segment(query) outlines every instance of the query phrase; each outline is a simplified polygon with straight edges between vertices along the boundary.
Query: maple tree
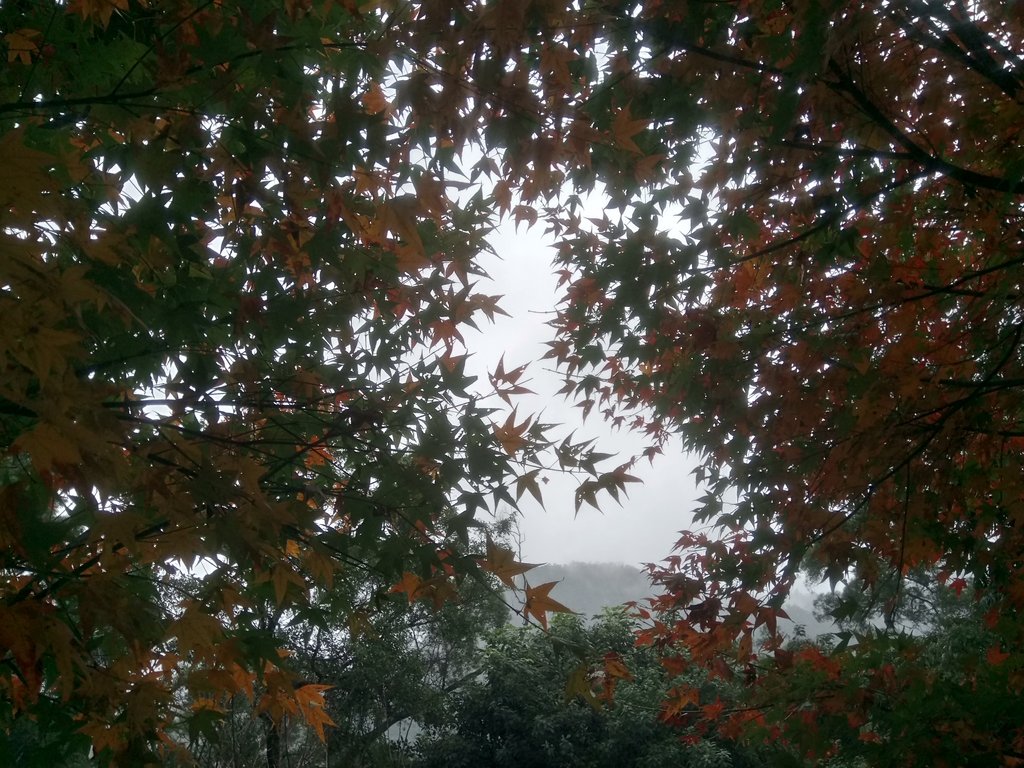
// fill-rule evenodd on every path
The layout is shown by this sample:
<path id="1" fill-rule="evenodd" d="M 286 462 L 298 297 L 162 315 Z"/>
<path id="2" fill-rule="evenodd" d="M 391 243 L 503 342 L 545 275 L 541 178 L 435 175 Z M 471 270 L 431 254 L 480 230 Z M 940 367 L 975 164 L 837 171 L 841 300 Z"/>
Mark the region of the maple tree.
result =
<path id="1" fill-rule="evenodd" d="M 592 12 L 603 47 L 580 101 L 570 103 L 564 175 L 581 193 L 601 186 L 609 202 L 597 215 L 582 195 L 546 212 L 558 238 L 566 293 L 550 355 L 568 369 L 567 391 L 615 421 L 650 433 L 652 458 L 673 434 L 701 459 L 696 477 L 708 488 L 695 518 L 707 528 L 682 534 L 677 553 L 651 571 L 665 589 L 640 640 L 673 649 L 666 657 L 750 677 L 750 704 L 738 711 L 705 711 L 706 727 L 790 742 L 816 761 L 852 744 L 876 741 L 899 764 L 933 765 L 949 759 L 988 764 L 1024 757 L 1024 729 L 988 713 L 1018 696 L 1024 684 L 1024 578 L 1021 306 L 1022 242 L 1021 88 L 1024 83 L 1024 22 L 1016 5 L 981 2 L 653 2 L 600 4 Z M 970 584 L 984 609 L 986 648 L 959 649 L 960 682 L 973 690 L 946 709 L 925 704 L 945 684 L 923 662 L 922 644 L 895 626 L 911 574 L 924 572 L 959 589 Z M 829 582 L 874 592 L 889 584 L 879 632 L 827 654 L 808 652 L 794 661 L 776 628 L 783 602 L 803 568 L 811 564 Z M 679 701 L 699 714 L 704 703 L 682 689 Z M 878 717 L 887 706 L 898 707 L 904 720 Z"/>
<path id="2" fill-rule="evenodd" d="M 470 537 L 486 511 L 538 490 L 536 469 L 561 464 L 607 489 L 619 488 L 619 476 L 594 470 L 594 450 L 582 444 L 552 444 L 534 416 L 492 414 L 523 387 L 516 369 L 494 371 L 490 393 L 467 374 L 462 331 L 500 312 L 496 297 L 477 291 L 487 233 L 496 216 L 481 176 L 492 160 L 459 161 L 473 130 L 471 92 L 452 87 L 436 52 L 451 25 L 418 5 L 343 2 L 76 0 L 4 3 L 0 9 L 0 156 L 5 166 L 0 185 L 0 445 L 0 726 L 6 734 L 31 719 L 46 736 L 38 754 L 93 752 L 103 764 L 136 766 L 189 758 L 179 734 L 210 726 L 220 700 L 241 696 L 272 723 L 302 716 L 324 738 L 326 684 L 304 682 L 265 606 L 282 621 L 316 617 L 315 602 L 341 584 L 373 583 L 320 622 L 369 622 L 397 584 L 411 601 L 442 607 L 490 563 Z M 535 618 L 557 607 L 549 600 L 530 606 Z M 181 710 L 182 700 L 214 703 Z"/>

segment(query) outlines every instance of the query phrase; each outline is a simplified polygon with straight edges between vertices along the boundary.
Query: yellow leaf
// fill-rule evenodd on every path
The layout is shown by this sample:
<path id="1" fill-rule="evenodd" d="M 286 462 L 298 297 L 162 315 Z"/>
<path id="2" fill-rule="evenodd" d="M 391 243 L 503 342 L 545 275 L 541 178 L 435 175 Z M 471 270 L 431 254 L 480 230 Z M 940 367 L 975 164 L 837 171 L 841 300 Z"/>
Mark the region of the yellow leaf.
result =
<path id="1" fill-rule="evenodd" d="M 224 641 L 224 628 L 216 618 L 206 613 L 202 607 L 197 605 L 190 605 L 180 617 L 173 622 L 168 631 L 169 635 L 177 637 L 177 654 L 185 655 L 193 651 L 209 652 Z"/>
<path id="2" fill-rule="evenodd" d="M 388 228 L 396 235 L 401 238 L 412 252 L 413 256 L 420 260 L 426 260 L 426 253 L 424 244 L 418 230 L 417 216 L 420 206 L 419 202 L 415 197 L 402 195 L 393 199 L 382 207 L 381 214 Z"/>
<path id="3" fill-rule="evenodd" d="M 585 663 L 576 667 L 570 675 L 565 688 L 565 700 L 572 700 L 579 697 L 596 710 L 600 709 L 600 703 L 592 688 L 589 666 Z"/>
<path id="4" fill-rule="evenodd" d="M 328 590 L 333 588 L 336 564 L 326 552 L 315 549 L 309 549 L 302 556 L 303 566 L 307 574 L 319 585 Z"/>
<path id="5" fill-rule="evenodd" d="M 39 49 L 35 41 L 40 35 L 39 30 L 29 29 L 22 29 L 3 36 L 8 48 L 8 63 L 19 61 L 27 66 L 31 64 L 33 55 L 38 53 Z"/>
<path id="6" fill-rule="evenodd" d="M 395 264 L 397 271 L 402 274 L 408 274 L 413 273 L 428 267 L 431 265 L 431 261 L 426 257 L 425 253 L 412 246 L 404 245 L 399 245 L 395 250 L 396 259 Z"/>
<path id="7" fill-rule="evenodd" d="M 414 183 L 418 201 L 423 210 L 430 215 L 440 224 L 443 216 L 450 204 L 445 193 L 444 184 L 433 175 L 425 173 L 417 178 Z"/>
<path id="8" fill-rule="evenodd" d="M 192 711 L 209 711 L 217 713 L 224 714 L 225 712 L 224 708 L 218 705 L 213 699 L 205 697 L 198 697 L 192 702 L 191 707 Z"/>
<path id="9" fill-rule="evenodd" d="M 57 202 L 51 193 L 56 189 L 51 169 L 57 162 L 57 157 L 26 146 L 24 139 L 24 129 L 19 127 L 0 136 L 0 155 L 3 159 L 4 167 L 0 179 L 0 206 L 5 210 L 9 207 L 22 214 L 32 211 L 41 212 L 49 211 Z"/>
<path id="10" fill-rule="evenodd" d="M 124 748 L 127 743 L 127 725 L 120 723 L 111 725 L 98 718 L 87 722 L 78 731 L 91 738 L 93 750 L 98 754 L 106 750 L 116 753 Z"/>

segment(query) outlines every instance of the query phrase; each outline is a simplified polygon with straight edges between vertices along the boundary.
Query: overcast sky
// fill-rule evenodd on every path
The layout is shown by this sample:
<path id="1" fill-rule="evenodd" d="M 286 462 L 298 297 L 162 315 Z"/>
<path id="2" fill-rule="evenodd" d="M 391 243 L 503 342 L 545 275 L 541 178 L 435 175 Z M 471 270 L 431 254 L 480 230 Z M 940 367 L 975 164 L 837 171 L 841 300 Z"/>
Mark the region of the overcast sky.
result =
<path id="1" fill-rule="evenodd" d="M 619 507 L 610 497 L 603 496 L 601 513 L 586 505 L 575 515 L 573 493 L 576 483 L 553 473 L 546 476 L 549 482 L 543 487 L 545 510 L 525 495 L 521 503 L 525 512 L 520 520 L 523 559 L 529 562 L 567 563 L 574 561 L 640 563 L 657 562 L 669 555 L 679 531 L 690 524 L 690 513 L 698 493 L 691 473 L 695 462 L 679 449 L 657 459 L 653 467 L 644 462 L 634 473 L 645 481 L 627 486 L 629 495 Z M 557 297 L 556 281 L 551 264 L 553 249 L 539 231 L 516 228 L 509 221 L 490 239 L 500 257 L 483 260 L 494 284 L 480 284 L 483 293 L 504 295 L 501 305 L 512 317 L 499 317 L 494 325 L 481 324 L 481 335 L 465 336 L 468 348 L 475 353 L 466 369 L 477 375 L 493 369 L 504 352 L 506 370 L 529 362 L 527 386 L 538 394 L 520 404 L 520 415 L 543 409 L 545 423 L 561 423 L 560 437 L 576 429 L 575 439 L 597 437 L 600 452 L 619 452 L 623 461 L 644 447 L 645 442 L 622 432 L 612 432 L 596 412 L 583 423 L 580 410 L 555 393 L 562 383 L 558 376 L 550 372 L 551 360 L 541 361 L 552 330 L 544 323 L 551 318 Z M 611 459 L 600 466 L 609 471 L 622 462 Z"/>

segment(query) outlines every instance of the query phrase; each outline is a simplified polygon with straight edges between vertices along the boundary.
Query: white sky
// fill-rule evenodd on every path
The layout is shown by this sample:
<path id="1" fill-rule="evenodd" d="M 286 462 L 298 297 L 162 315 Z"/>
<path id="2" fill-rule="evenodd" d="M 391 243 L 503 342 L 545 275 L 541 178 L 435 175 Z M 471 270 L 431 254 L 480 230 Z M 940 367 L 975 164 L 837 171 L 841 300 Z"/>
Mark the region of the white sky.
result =
<path id="1" fill-rule="evenodd" d="M 568 563 L 574 561 L 640 563 L 657 562 L 670 554 L 679 530 L 689 527 L 698 492 L 691 471 L 696 463 L 679 449 L 673 455 L 669 450 L 651 466 L 645 461 L 632 472 L 645 483 L 627 485 L 628 496 L 619 507 L 606 493 L 601 499 L 601 513 L 585 504 L 575 516 L 573 492 L 577 483 L 553 473 L 547 475 L 548 483 L 542 485 L 545 503 L 544 510 L 526 494 L 521 501 L 521 558 L 528 562 Z M 539 360 L 547 350 L 545 343 L 553 332 L 546 324 L 555 306 L 557 293 L 551 262 L 553 251 L 540 232 L 506 222 L 490 239 L 500 258 L 483 260 L 494 283 L 477 286 L 483 293 L 504 295 L 500 305 L 511 317 L 498 317 L 494 324 L 481 324 L 481 334 L 466 335 L 467 346 L 474 354 L 467 366 L 467 372 L 482 376 L 493 370 L 504 351 L 506 370 L 530 363 L 521 383 L 538 394 L 524 399 L 519 406 L 519 416 L 543 409 L 543 422 L 565 425 L 558 431 L 559 439 L 575 429 L 574 441 L 598 437 L 597 450 L 621 455 L 598 466 L 608 471 L 646 446 L 642 440 L 622 432 L 613 432 L 596 411 L 583 423 L 581 411 L 556 393 L 562 380 L 550 371 L 552 360 Z"/>

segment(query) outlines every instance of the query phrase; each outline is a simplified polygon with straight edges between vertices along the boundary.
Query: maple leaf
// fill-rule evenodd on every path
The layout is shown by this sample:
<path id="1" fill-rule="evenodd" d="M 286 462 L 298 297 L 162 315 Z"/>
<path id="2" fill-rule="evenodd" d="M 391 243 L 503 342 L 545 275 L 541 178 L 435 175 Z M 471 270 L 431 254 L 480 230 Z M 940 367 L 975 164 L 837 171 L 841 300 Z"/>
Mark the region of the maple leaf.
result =
<path id="1" fill-rule="evenodd" d="M 269 579 L 273 587 L 275 603 L 280 606 L 284 605 L 288 592 L 289 586 L 295 586 L 301 595 L 307 591 L 307 586 L 301 575 L 287 562 L 278 562 L 270 570 Z"/>
<path id="2" fill-rule="evenodd" d="M 515 206 L 512 210 L 513 217 L 517 226 L 521 223 L 525 222 L 530 225 L 535 224 L 538 217 L 538 213 L 535 207 L 525 204 L 521 204 Z"/>
<path id="3" fill-rule="evenodd" d="M 225 714 L 226 710 L 213 699 L 205 697 L 197 697 L 191 703 L 190 708 L 194 711 L 213 712 L 219 714 Z"/>
<path id="4" fill-rule="evenodd" d="M 515 561 L 515 556 L 511 549 L 494 543 L 490 538 L 487 539 L 486 557 L 481 563 L 481 567 L 497 576 L 504 585 L 511 589 L 516 589 L 514 578 L 525 573 L 539 565 Z"/>
<path id="5" fill-rule="evenodd" d="M 494 371 L 489 377 L 496 394 L 510 406 L 512 406 L 511 396 L 525 394 L 532 394 L 532 390 L 517 384 L 527 369 L 527 364 L 518 367 L 507 371 L 504 368 L 504 355 L 502 355 Z M 502 311 L 495 307 L 494 311 Z M 505 384 L 510 386 L 501 386 Z"/>
<path id="6" fill-rule="evenodd" d="M 666 701 L 659 716 L 663 721 L 670 721 L 676 718 L 681 714 L 698 704 L 700 700 L 700 691 L 692 686 L 676 686 L 667 692 Z"/>
<path id="7" fill-rule="evenodd" d="M 570 674 L 566 683 L 564 696 L 567 701 L 581 698 L 595 710 L 600 710 L 600 702 L 594 691 L 590 675 L 589 664 L 583 663 L 574 668 Z"/>
<path id="8" fill-rule="evenodd" d="M 544 629 L 548 628 L 547 612 L 574 613 L 571 609 L 549 596 L 550 592 L 559 582 L 549 582 L 533 587 L 525 585 L 525 599 L 523 609 L 524 617 L 534 616 Z"/>
<path id="9" fill-rule="evenodd" d="M 98 21 L 103 28 L 107 27 L 115 10 L 127 12 L 129 8 L 128 0 L 73 0 L 69 5 L 69 11 L 80 13 L 86 20 Z"/>
<path id="10" fill-rule="evenodd" d="M 716 698 L 716 700 L 708 704 L 702 706 L 702 710 L 704 717 L 711 721 L 719 720 L 726 706 L 722 700 Z"/>
<path id="11" fill-rule="evenodd" d="M 645 154 L 641 148 L 634 142 L 633 138 L 644 130 L 651 121 L 644 119 L 634 119 L 628 104 L 615 114 L 612 122 L 611 133 L 613 139 L 618 145 L 631 152 L 641 155 Z"/>
<path id="12" fill-rule="evenodd" d="M 64 469 L 78 465 L 83 459 L 75 442 L 67 440 L 54 426 L 40 421 L 34 429 L 19 436 L 12 446 L 15 451 L 27 451 L 38 473 L 48 475 L 54 471 L 59 472 Z"/>
<path id="13" fill-rule="evenodd" d="M 20 62 L 25 65 L 31 65 L 33 55 L 37 54 L 39 50 L 37 40 L 41 34 L 38 30 L 28 29 L 22 29 L 17 31 L 6 34 L 4 38 L 8 48 L 8 63 Z"/>
<path id="14" fill-rule="evenodd" d="M 409 603 L 415 601 L 421 594 L 424 587 L 424 582 L 421 577 L 406 570 L 403 574 L 402 579 L 390 589 L 390 593 L 404 593 Z"/>
<path id="15" fill-rule="evenodd" d="M 0 450 L 8 458 L 0 498 L 0 540 L 14 559 L 1 603 L 19 619 L 3 622 L 3 644 L 13 649 L 0 681 L 26 718 L 45 721 L 52 742 L 70 743 L 81 728 L 118 763 L 182 730 L 163 716 L 182 661 L 159 662 L 145 649 L 185 646 L 209 668 L 189 670 L 211 698 L 239 691 L 235 668 L 261 669 L 252 652 L 283 633 L 270 622 L 240 650 L 173 590 L 140 590 L 139 572 L 162 584 L 189 564 L 205 563 L 203 611 L 222 626 L 332 580 L 343 595 L 387 591 L 360 578 L 439 567 L 438 576 L 407 588 L 440 605 L 455 598 L 470 557 L 439 555 L 434 543 L 469 533 L 485 492 L 507 501 L 538 492 L 538 465 L 582 472 L 576 508 L 634 483 L 627 467 L 599 473 L 587 448 L 546 443 L 540 423 L 494 425 L 467 389 L 465 327 L 497 305 L 457 293 L 482 271 L 483 235 L 504 215 L 552 233 L 563 301 L 556 304 L 549 358 L 568 375 L 563 393 L 645 438 L 649 458 L 681 437 L 709 491 L 698 510 L 720 535 L 682 536 L 678 560 L 651 574 L 665 587 L 642 640 L 720 680 L 753 648 L 746 621 L 774 630 L 778 610 L 802 565 L 826 562 L 826 577 L 855 579 L 894 620 L 911 604 L 917 576 L 934 568 L 962 575 L 985 606 L 970 653 L 956 658 L 973 685 L 957 706 L 987 713 L 907 730 L 876 708 L 869 719 L 829 717 L 840 689 L 862 705 L 868 653 L 902 659 L 879 683 L 889 693 L 921 691 L 930 654 L 903 651 L 885 633 L 822 658 L 796 655 L 744 689 L 732 729 L 774 729 L 791 744 L 842 744 L 841 762 L 859 762 L 857 721 L 907 740 L 891 746 L 923 763 L 1020 751 L 1004 689 L 976 670 L 985 648 L 1013 650 L 1024 586 L 1017 558 L 1022 433 L 1019 286 L 1024 187 L 1017 172 L 1020 125 L 1019 18 L 974 4 L 689 4 L 683 21 L 675 3 L 570 5 L 534 14 L 526 1 L 458 6 L 461 34 L 452 34 L 451 14 L 415 2 L 385 23 L 370 4 L 273 0 L 243 23 L 232 3 L 166 4 L 71 0 L 55 25 L 50 3 L 4 3 L 8 66 L 0 75 L 0 156 L 0 286 Z M 381 600 L 317 622 L 305 611 L 291 638 L 334 624 L 370 640 Z M 386 400 L 388 420 L 336 432 L 342 403 Z M 275 715 L 297 715 L 292 678 L 281 669 L 264 675 Z M 508 403 L 526 390 L 501 364 L 494 390 Z M 451 508 L 457 525 L 402 519 L 411 510 Z M 798 679 L 810 663 L 830 685 L 810 692 Z M 440 450 L 417 438 L 451 419 Z M 120 638 L 102 657 L 89 653 L 98 637 Z M 893 696 L 891 710 L 937 711 Z M 706 711 L 690 705 L 675 722 L 696 722 Z M 295 381 L 300 364 L 315 376 L 316 388 Z M 816 703 L 813 711 L 788 708 L 787 696 Z M 689 223 L 684 236 L 665 222 L 677 214 Z M 309 438 L 331 433 L 329 457 Z M 41 691 L 57 691 L 66 705 L 52 708 Z M 586 216 L 594 192 L 603 211 Z"/>
<path id="16" fill-rule="evenodd" d="M 170 634 L 177 637 L 177 646 L 179 654 L 186 654 L 196 650 L 208 650 L 215 647 L 224 638 L 224 626 L 214 617 L 207 614 L 198 606 L 192 605 L 171 625 Z"/>
<path id="17" fill-rule="evenodd" d="M 379 83 L 372 81 L 362 97 L 362 103 L 367 114 L 374 115 L 381 113 L 388 109 L 390 105 Z"/>
<path id="18" fill-rule="evenodd" d="M 500 215 L 504 216 L 511 208 L 512 196 L 509 184 L 505 180 L 500 180 L 495 185 L 492 192 L 495 200 L 498 204 L 498 208 Z"/>
<path id="19" fill-rule="evenodd" d="M 325 728 L 336 725 L 327 712 L 323 693 L 335 686 L 323 684 L 307 684 L 295 689 L 295 697 L 301 714 L 305 722 L 313 729 L 321 743 L 326 743 L 326 737 Z"/>
<path id="20" fill-rule="evenodd" d="M 543 509 L 544 506 L 542 494 L 538 482 L 538 477 L 541 469 L 535 469 L 527 472 L 520 476 L 516 481 L 516 500 L 518 501 L 527 490 Z M 547 482 L 546 478 L 540 478 L 545 482 Z"/>
<path id="21" fill-rule="evenodd" d="M 604 656 L 603 663 L 605 676 L 616 679 L 632 680 L 634 676 L 623 662 L 620 656 L 616 653 L 609 653 Z"/>
<path id="22" fill-rule="evenodd" d="M 519 424 L 515 424 L 517 416 L 515 407 L 506 420 L 500 427 L 496 425 L 492 428 L 496 438 L 506 452 L 510 455 L 517 453 L 528 445 L 526 434 L 532 422 L 531 418 L 526 418 Z"/>
<path id="23" fill-rule="evenodd" d="M 444 183 L 432 174 L 424 173 L 416 178 L 414 184 L 418 201 L 424 212 L 432 217 L 436 223 L 442 223 L 444 214 L 449 210 L 450 204 L 446 196 Z"/>

